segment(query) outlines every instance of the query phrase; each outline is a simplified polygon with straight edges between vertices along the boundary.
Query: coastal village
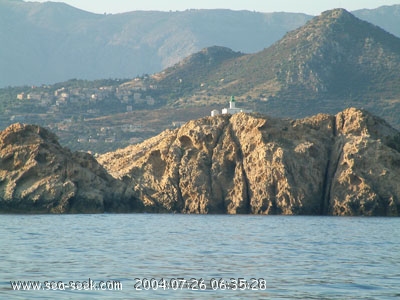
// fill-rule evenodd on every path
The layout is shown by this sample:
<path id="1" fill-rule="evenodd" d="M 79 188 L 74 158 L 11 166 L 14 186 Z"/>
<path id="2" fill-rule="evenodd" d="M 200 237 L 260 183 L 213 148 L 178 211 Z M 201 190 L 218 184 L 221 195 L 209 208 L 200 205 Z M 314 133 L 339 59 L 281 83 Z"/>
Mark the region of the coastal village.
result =
<path id="1" fill-rule="evenodd" d="M 48 107 L 48 113 L 61 111 L 63 107 L 69 104 L 94 105 L 106 100 L 114 98 L 119 101 L 121 105 L 126 107 L 126 111 L 132 111 L 134 105 L 139 106 L 143 106 L 145 105 L 151 107 L 155 105 L 154 97 L 143 95 L 143 92 L 146 92 L 146 88 L 136 89 L 132 88 L 128 89 L 112 86 L 103 86 L 96 88 L 68 88 L 64 87 L 56 89 L 53 93 L 46 91 L 41 88 L 40 91 L 35 91 L 36 87 L 32 87 L 32 92 L 26 93 L 24 92 L 17 94 L 17 100 L 36 101 L 37 106 Z M 93 114 L 96 112 L 89 109 L 85 112 L 88 114 Z"/>
<path id="2" fill-rule="evenodd" d="M 72 86 L 68 83 L 64 86 L 59 87 L 51 86 L 30 87 L 21 92 L 14 94 L 13 99 L 5 110 L 4 117 L 0 120 L 2 128 L 14 123 L 32 123 L 47 127 L 58 135 L 61 140 L 65 137 L 79 145 L 90 144 L 90 148 L 96 148 L 96 144 L 109 144 L 116 143 L 120 140 L 130 144 L 140 142 L 146 138 L 149 133 L 158 131 L 150 126 L 145 126 L 142 121 L 132 118 L 127 122 L 116 124 L 100 120 L 111 113 L 118 114 L 125 114 L 144 109 L 157 109 L 157 102 L 146 87 L 125 87 L 119 84 L 106 85 L 95 87 L 80 87 Z M 101 124 L 91 128 L 91 123 Z M 177 125 L 176 121 L 171 126 Z"/>
<path id="3" fill-rule="evenodd" d="M 73 81 L 61 86 L 51 86 L 29 87 L 22 91 L 15 92 L 12 103 L 6 110 L 3 118 L 0 122 L 3 128 L 13 123 L 31 123 L 47 127 L 59 136 L 61 142 L 74 150 L 90 150 L 101 153 L 115 148 L 138 143 L 166 129 L 173 129 L 181 126 L 191 119 L 207 116 L 206 108 L 193 108 L 193 113 L 174 114 L 166 120 L 162 116 L 163 112 L 174 110 L 171 108 L 161 108 L 162 104 L 156 94 L 157 86 L 146 87 L 139 78 L 131 82 L 115 83 L 89 87 L 76 86 Z M 211 110 L 211 117 L 220 114 L 232 114 L 252 111 L 236 107 L 237 100 L 232 95 L 227 108 Z M 109 118 L 110 113 L 117 114 L 119 118 Z"/>

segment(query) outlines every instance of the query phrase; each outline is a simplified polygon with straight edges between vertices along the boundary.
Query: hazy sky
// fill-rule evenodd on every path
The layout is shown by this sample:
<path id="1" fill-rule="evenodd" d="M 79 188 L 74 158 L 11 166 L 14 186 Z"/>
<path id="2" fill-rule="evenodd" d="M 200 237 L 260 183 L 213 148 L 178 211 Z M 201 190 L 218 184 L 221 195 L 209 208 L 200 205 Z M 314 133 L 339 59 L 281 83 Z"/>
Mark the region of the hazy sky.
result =
<path id="1" fill-rule="evenodd" d="M 85 10 L 97 13 L 117 13 L 138 10 L 153 10 L 170 11 L 192 9 L 208 9 L 223 8 L 235 10 L 246 10 L 264 12 L 274 12 L 278 11 L 293 12 L 301 12 L 313 15 L 317 15 L 323 11 L 335 8 L 344 8 L 350 11 L 365 8 L 374 8 L 385 5 L 400 4 L 400 0 L 391 1 L 389 0 L 273 0 L 275 1 L 267 0 L 66 0 L 62 1 L 56 0 L 52 2 L 64 2 L 72 6 Z M 45 2 L 48 0 L 39 0 L 35 2 Z"/>

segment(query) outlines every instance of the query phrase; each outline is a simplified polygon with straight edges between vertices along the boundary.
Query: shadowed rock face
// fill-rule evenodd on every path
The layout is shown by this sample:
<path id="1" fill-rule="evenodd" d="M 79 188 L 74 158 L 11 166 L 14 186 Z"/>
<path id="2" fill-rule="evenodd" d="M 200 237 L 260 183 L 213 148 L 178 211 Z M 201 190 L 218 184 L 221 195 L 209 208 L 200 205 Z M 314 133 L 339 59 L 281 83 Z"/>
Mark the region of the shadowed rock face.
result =
<path id="1" fill-rule="evenodd" d="M 341 215 L 383 215 L 398 216 L 400 209 L 400 186 L 398 182 L 400 175 L 400 134 L 385 122 L 361 110 L 350 108 L 334 116 L 322 114 L 301 120 L 281 120 L 258 115 L 239 114 L 209 117 L 193 121 L 174 131 L 167 131 L 141 144 L 132 146 L 101 156 L 98 161 L 115 177 L 129 184 L 148 211 L 161 211 L 191 213 L 223 213 Z"/>
<path id="2" fill-rule="evenodd" d="M 56 136 L 43 128 L 31 125 L 14 124 L 0 133 L 0 212 L 55 213 L 89 213 L 109 211 L 130 211 L 134 208 L 133 191 L 120 181 L 114 179 L 97 162 L 91 155 L 84 153 L 72 153 L 58 144 Z"/>

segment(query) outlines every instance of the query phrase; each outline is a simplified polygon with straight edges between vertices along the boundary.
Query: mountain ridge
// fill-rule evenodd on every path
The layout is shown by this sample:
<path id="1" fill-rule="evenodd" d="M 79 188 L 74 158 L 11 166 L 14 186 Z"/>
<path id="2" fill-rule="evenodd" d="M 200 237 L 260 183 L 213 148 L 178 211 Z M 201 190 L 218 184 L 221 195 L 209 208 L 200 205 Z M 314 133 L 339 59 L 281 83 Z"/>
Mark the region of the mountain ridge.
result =
<path id="1" fill-rule="evenodd" d="M 100 15 L 89 13 L 60 3 L 37 3 L 13 2 L 9 0 L 1 0 L 0 5 L 1 26 L 0 34 L 7 48 L 0 50 L 0 63 L 9 73 L 0 75 L 0 86 L 29 84 L 34 85 L 53 83 L 75 78 L 83 79 L 132 78 L 138 75 L 154 73 L 174 64 L 183 58 L 207 46 L 219 45 L 247 52 L 254 52 L 267 46 L 273 41 L 280 38 L 281 34 L 302 24 L 309 17 L 301 14 L 266 14 L 243 11 L 217 10 L 189 10 L 181 12 L 138 11 L 119 14 Z"/>
<path id="2" fill-rule="evenodd" d="M 291 117 L 303 117 L 307 114 L 320 112 L 335 113 L 349 106 L 365 107 L 375 113 L 383 107 L 393 105 L 399 110 L 400 90 L 398 83 L 400 64 L 400 39 L 380 28 L 360 19 L 342 8 L 325 12 L 309 21 L 303 26 L 288 33 L 270 47 L 254 54 L 242 55 L 232 59 L 228 57 L 218 68 L 206 69 L 199 74 L 198 67 L 185 65 L 185 72 L 182 72 L 181 65 L 176 65 L 163 71 L 163 76 L 154 75 L 151 84 L 157 85 L 163 90 L 161 94 L 167 100 L 169 91 L 174 93 L 169 99 L 179 104 L 183 99 L 189 99 L 193 105 L 200 105 L 206 101 L 216 103 L 232 94 L 240 98 L 242 102 L 247 103 L 265 111 L 275 111 L 281 114 L 283 108 L 299 114 L 287 115 Z M 308 111 L 307 103 L 311 103 L 314 110 Z M 181 81 L 177 81 L 183 74 L 188 74 Z M 178 98 L 175 92 L 178 88 L 181 92 Z M 304 110 L 299 110 L 299 105 L 305 105 Z M 200 97 L 204 98 L 201 102 L 194 100 Z M 395 119 L 389 119 L 394 124 L 398 124 Z"/>
<path id="3" fill-rule="evenodd" d="M 400 37 L 400 29 L 398 25 L 397 26 L 400 15 L 400 4 L 395 5 L 387 5 L 381 6 L 375 9 L 364 9 L 353 11 L 353 14 L 362 19 L 371 23 L 379 26 L 389 32 L 399 37 Z"/>
<path id="4" fill-rule="evenodd" d="M 43 3 L 3 0 L 0 3 L 0 36 L 7 47 L 0 49 L 0 66 L 9 72 L 0 74 L 0 87 L 11 85 L 36 85 L 60 82 L 75 78 L 83 79 L 132 78 L 138 75 L 158 72 L 178 62 L 185 57 L 202 49 L 214 45 L 222 46 L 246 53 L 253 53 L 262 50 L 281 38 L 285 33 L 299 27 L 313 17 L 305 14 L 289 13 L 263 13 L 244 11 L 216 10 L 189 10 L 181 12 L 155 12 L 138 11 L 112 15 L 93 14 L 61 3 Z M 375 23 L 386 25 L 386 30 L 397 32 L 396 17 L 390 17 L 390 11 L 385 11 L 382 18 L 374 18 Z M 360 15 L 366 15 L 365 11 L 360 11 Z M 392 9 L 393 15 L 397 11 Z"/>

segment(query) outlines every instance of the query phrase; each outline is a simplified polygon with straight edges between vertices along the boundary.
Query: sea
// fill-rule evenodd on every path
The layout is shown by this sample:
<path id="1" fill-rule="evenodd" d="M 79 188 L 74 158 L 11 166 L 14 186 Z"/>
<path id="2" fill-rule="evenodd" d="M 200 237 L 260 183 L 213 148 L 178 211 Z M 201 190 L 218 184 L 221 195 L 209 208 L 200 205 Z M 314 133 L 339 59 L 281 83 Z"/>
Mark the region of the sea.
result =
<path id="1" fill-rule="evenodd" d="M 156 214 L 94 214 L 90 215 L 0 215 L 0 299 L 400 299 L 400 218 L 295 216 L 212 215 Z"/>

